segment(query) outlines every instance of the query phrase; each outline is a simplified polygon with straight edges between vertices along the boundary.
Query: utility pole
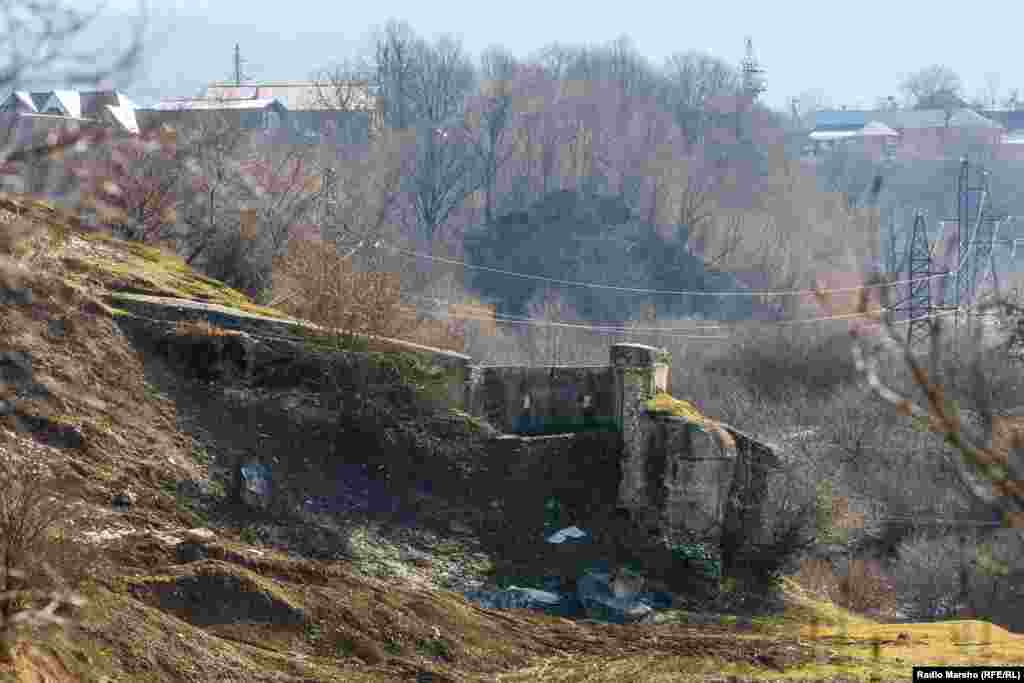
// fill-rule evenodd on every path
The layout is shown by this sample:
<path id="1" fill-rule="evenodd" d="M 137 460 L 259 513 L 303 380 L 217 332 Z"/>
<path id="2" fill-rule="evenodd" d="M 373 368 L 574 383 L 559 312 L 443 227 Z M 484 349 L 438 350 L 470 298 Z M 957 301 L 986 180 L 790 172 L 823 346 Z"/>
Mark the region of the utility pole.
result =
<path id="1" fill-rule="evenodd" d="M 246 61 L 241 57 L 240 46 L 236 43 L 234 50 L 233 67 L 233 79 L 236 86 L 241 86 L 243 81 L 248 79 L 248 76 L 244 74 L 242 66 Z"/>

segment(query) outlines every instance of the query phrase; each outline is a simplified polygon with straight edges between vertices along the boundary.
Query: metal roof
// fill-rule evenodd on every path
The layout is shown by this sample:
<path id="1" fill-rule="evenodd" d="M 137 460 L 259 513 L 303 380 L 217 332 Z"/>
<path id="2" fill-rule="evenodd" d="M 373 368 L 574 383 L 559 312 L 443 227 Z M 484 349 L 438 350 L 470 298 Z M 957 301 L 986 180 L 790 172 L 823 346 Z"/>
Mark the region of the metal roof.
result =
<path id="1" fill-rule="evenodd" d="M 872 120 L 861 129 L 858 134 L 863 137 L 874 137 L 878 136 L 889 137 L 898 137 L 899 133 L 886 124 L 876 120 Z"/>
<path id="2" fill-rule="evenodd" d="M 55 90 L 50 92 L 49 96 L 40 108 L 41 113 L 46 113 L 48 109 L 55 108 L 63 114 L 73 118 L 82 118 L 81 96 L 77 91 L 69 90 Z"/>
<path id="3" fill-rule="evenodd" d="M 1024 110 L 1004 109 L 996 109 L 994 110 L 983 110 L 979 113 L 987 118 L 996 121 L 1011 131 L 1024 129 Z"/>
<path id="4" fill-rule="evenodd" d="M 48 116 L 60 116 L 77 120 L 94 120 L 104 118 L 131 132 L 139 132 L 134 113 L 136 107 L 128 98 L 118 91 L 91 91 L 58 90 L 42 92 L 14 91 L 4 102 L 9 102 L 13 99 L 25 105 L 32 114 L 45 115 L 47 109 L 55 109 L 61 113 Z"/>
<path id="5" fill-rule="evenodd" d="M 13 98 L 28 107 L 31 111 L 36 112 L 38 108 L 32 97 L 31 93 L 24 91 L 15 91 L 5 100 L 5 104 Z"/>
<path id="6" fill-rule="evenodd" d="M 858 132 L 849 130 L 815 130 L 809 134 L 809 139 L 817 141 L 828 141 L 832 140 L 853 138 L 858 136 Z"/>
<path id="7" fill-rule="evenodd" d="M 813 130 L 837 130 L 862 128 L 872 121 L 883 123 L 893 129 L 899 130 L 946 127 L 946 111 L 939 109 L 927 110 L 828 110 L 811 113 L 810 118 Z M 953 111 L 948 125 L 952 127 L 981 128 L 1001 128 L 1000 124 L 969 109 L 962 108 Z"/>
<path id="8" fill-rule="evenodd" d="M 344 105 L 357 109 L 367 110 L 375 107 L 376 98 L 371 95 L 366 84 L 353 83 L 336 87 L 329 83 L 318 83 L 314 81 L 282 81 L 245 84 L 240 86 L 233 83 L 218 82 L 212 83 L 205 89 L 204 98 L 246 99 L 276 98 L 290 111 L 319 111 L 340 109 Z"/>
<path id="9" fill-rule="evenodd" d="M 810 133 L 810 139 L 818 141 L 871 137 L 898 137 L 900 134 L 885 124 L 878 121 L 870 121 L 864 126 L 857 128 L 846 127 L 817 129 Z"/>
<path id="10" fill-rule="evenodd" d="M 120 106 L 106 105 L 105 110 L 109 115 L 119 126 L 128 131 L 134 133 L 139 133 L 140 131 L 135 114 L 135 108 L 131 106 Z"/>
<path id="11" fill-rule="evenodd" d="M 267 108 L 275 104 L 283 106 L 277 98 L 245 99 L 190 98 L 181 98 L 183 99 L 165 100 L 141 110 L 144 111 L 212 111 L 235 110 L 259 110 Z"/>

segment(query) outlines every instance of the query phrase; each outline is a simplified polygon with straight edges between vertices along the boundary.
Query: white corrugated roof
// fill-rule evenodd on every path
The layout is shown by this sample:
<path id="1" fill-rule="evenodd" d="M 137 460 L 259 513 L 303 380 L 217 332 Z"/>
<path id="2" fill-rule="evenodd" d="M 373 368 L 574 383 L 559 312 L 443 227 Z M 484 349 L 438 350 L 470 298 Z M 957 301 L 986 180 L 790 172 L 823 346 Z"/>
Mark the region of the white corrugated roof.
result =
<path id="1" fill-rule="evenodd" d="M 206 111 L 223 110 L 256 110 L 265 108 L 276 102 L 280 104 L 278 98 L 241 99 L 192 98 L 194 99 L 169 100 L 161 101 L 148 109 L 159 111 L 197 111 L 202 110 Z"/>
<path id="2" fill-rule="evenodd" d="M 374 107 L 377 99 L 370 95 L 366 86 L 358 83 L 334 85 L 327 83 L 288 81 L 236 85 L 232 83 L 212 83 L 206 88 L 205 97 L 210 98 L 244 99 L 249 98 L 277 98 L 288 111 L 318 111 L 339 109 L 343 104 L 356 109 L 369 109 Z"/>
<path id="3" fill-rule="evenodd" d="M 81 107 L 81 98 L 79 92 L 71 90 L 55 90 L 51 92 L 49 97 L 41 109 L 44 112 L 51 108 L 56 108 L 66 115 L 73 118 L 81 118 L 82 114 Z"/>
<path id="4" fill-rule="evenodd" d="M 859 132 L 859 136 L 876 136 L 897 137 L 900 135 L 894 129 L 881 122 L 873 120 L 866 124 Z"/>
<path id="5" fill-rule="evenodd" d="M 135 108 L 132 106 L 119 106 L 107 105 L 106 109 L 119 125 L 126 130 L 133 133 L 140 133 L 135 114 Z"/>
<path id="6" fill-rule="evenodd" d="M 31 94 L 27 91 L 15 91 L 11 95 L 30 108 L 31 111 L 36 112 L 37 110 L 36 106 L 32 99 Z"/>
<path id="7" fill-rule="evenodd" d="M 827 141 L 841 139 L 847 139 L 855 137 L 858 135 L 858 131 L 815 131 L 809 134 L 810 139 L 817 141 Z"/>

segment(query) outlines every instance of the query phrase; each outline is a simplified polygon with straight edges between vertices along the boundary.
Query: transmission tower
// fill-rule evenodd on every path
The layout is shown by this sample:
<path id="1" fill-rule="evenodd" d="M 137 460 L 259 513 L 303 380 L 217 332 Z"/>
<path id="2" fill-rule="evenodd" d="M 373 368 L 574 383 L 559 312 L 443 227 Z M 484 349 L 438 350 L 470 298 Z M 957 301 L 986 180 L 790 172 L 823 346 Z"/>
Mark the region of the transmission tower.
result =
<path id="1" fill-rule="evenodd" d="M 937 274 L 933 267 L 932 251 L 927 232 L 926 222 L 923 212 L 917 211 L 915 218 L 907 254 L 909 289 L 907 300 L 908 321 L 907 326 L 907 344 L 912 348 L 919 344 L 929 342 L 934 334 L 933 305 L 931 292 L 932 288 L 932 275 Z"/>
<path id="2" fill-rule="evenodd" d="M 959 332 L 961 324 L 966 325 L 970 319 L 968 309 L 974 306 L 979 276 L 990 266 L 997 225 L 1001 218 L 993 214 L 989 205 L 989 172 L 971 163 L 964 157 L 960 164 L 957 198 L 957 256 L 953 302 L 955 309 L 955 328 Z"/>
<path id="3" fill-rule="evenodd" d="M 337 189 L 338 181 L 337 171 L 332 166 L 325 166 L 322 170 L 321 187 L 317 202 L 319 225 L 322 235 L 325 239 L 329 238 L 336 241 L 340 239 L 335 223 L 338 201 Z"/>

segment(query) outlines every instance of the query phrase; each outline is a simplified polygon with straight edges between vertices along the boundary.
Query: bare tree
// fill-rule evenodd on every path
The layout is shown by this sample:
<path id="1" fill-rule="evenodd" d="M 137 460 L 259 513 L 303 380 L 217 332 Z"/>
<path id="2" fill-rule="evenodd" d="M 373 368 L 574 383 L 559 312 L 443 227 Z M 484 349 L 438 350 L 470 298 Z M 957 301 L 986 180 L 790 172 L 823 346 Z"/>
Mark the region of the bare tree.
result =
<path id="1" fill-rule="evenodd" d="M 912 98 L 914 107 L 918 109 L 938 109 L 951 110 L 964 105 L 962 98 L 963 86 L 960 77 L 949 67 L 941 65 L 931 65 L 911 74 L 905 78 L 901 85 L 901 90 Z"/>
<path id="2" fill-rule="evenodd" d="M 533 362 L 556 365 L 574 360 L 571 345 L 574 330 L 564 325 L 579 320 L 570 303 L 558 292 L 546 288 L 538 290 L 527 304 L 527 312 L 529 316 L 550 323 L 546 325 L 531 326 L 527 333 L 529 341 L 530 355 Z"/>
<path id="3" fill-rule="evenodd" d="M 956 474 L 975 505 L 1002 517 L 1008 527 L 1020 530 L 1024 525 L 1024 465 L 1021 460 L 1024 433 L 1012 423 L 1001 445 L 994 441 L 993 427 L 1001 418 L 982 406 L 981 424 L 952 402 L 950 392 L 940 384 L 934 371 L 926 370 L 926 363 L 908 346 L 902 343 L 888 324 L 882 326 L 881 331 L 873 334 L 869 326 L 861 324 L 851 327 L 855 363 L 875 395 L 899 413 L 917 419 L 942 435 L 961 457 L 955 462 Z M 904 362 L 924 398 L 924 407 L 914 397 L 892 387 L 879 370 L 882 359 L 885 354 L 893 354 Z M 932 336 L 931 356 L 933 368 L 940 356 L 941 333 Z M 868 316 L 868 290 L 863 290 L 858 312 Z M 975 373 L 974 382 L 981 383 L 988 381 L 981 373 Z M 823 295 L 821 300 L 827 304 L 829 297 Z"/>
<path id="4" fill-rule="evenodd" d="M 239 224 L 237 197 L 244 186 L 239 173 L 238 159 L 245 140 L 245 135 L 217 112 L 207 112 L 193 118 L 178 131 L 179 143 L 185 147 L 186 172 L 182 180 L 188 185 L 182 196 L 183 201 L 178 210 L 178 216 L 184 229 L 180 236 L 186 263 L 192 264 L 214 244 L 216 239 L 228 231 L 237 231 Z"/>
<path id="5" fill-rule="evenodd" d="M 416 154 L 407 184 L 411 195 L 416 217 L 418 236 L 429 245 L 451 216 L 480 185 L 480 176 L 471 137 L 465 127 L 461 125 L 448 127 L 425 124 L 418 127 L 416 134 Z"/>
<path id="6" fill-rule="evenodd" d="M 380 109 L 384 104 L 371 92 L 375 79 L 375 70 L 370 60 L 364 58 L 348 59 L 330 68 L 322 70 L 314 76 L 316 104 L 319 110 L 333 113 L 330 121 L 334 129 L 330 137 L 340 144 L 360 144 L 380 132 L 383 116 Z"/>
<path id="7" fill-rule="evenodd" d="M 323 148 L 320 166 L 326 170 L 320 197 L 322 211 L 318 222 L 324 239 L 334 244 L 340 251 L 347 252 L 369 245 L 382 238 L 391 220 L 391 214 L 400 185 L 403 166 L 403 149 L 411 143 L 412 133 L 386 130 L 367 144 Z"/>
<path id="8" fill-rule="evenodd" d="M 0 7 L 0 14 L 3 18 L 3 29 L 0 33 L 0 51 L 4 56 L 0 69 L 0 89 L 16 88 L 26 83 L 43 81 L 73 83 L 97 83 L 116 75 L 124 75 L 136 65 L 142 48 L 142 33 L 144 29 L 145 4 L 140 2 L 140 19 L 133 28 L 133 36 L 126 48 L 78 50 L 74 47 L 99 14 L 99 8 L 88 12 L 74 7 L 74 3 L 57 0 L 38 2 L 31 0 L 9 0 Z"/>
<path id="9" fill-rule="evenodd" d="M 420 65 L 417 60 L 422 54 L 422 39 L 417 36 L 408 23 L 392 20 L 379 30 L 375 38 L 373 62 L 375 88 L 382 118 L 385 125 L 401 130 L 408 128 L 415 122 L 415 112 L 412 104 Z"/>
<path id="10" fill-rule="evenodd" d="M 736 69 L 724 61 L 714 57 L 695 52 L 670 55 L 663 68 L 665 84 L 660 96 L 662 104 L 673 116 L 677 124 L 684 132 L 688 141 L 695 144 L 703 142 L 708 129 L 712 124 L 709 107 L 713 99 L 724 97 L 734 97 L 739 93 L 740 78 Z"/>
<path id="11" fill-rule="evenodd" d="M 422 41 L 415 44 L 414 55 L 416 59 L 416 66 L 412 80 L 411 105 L 416 121 L 440 124 L 461 117 L 464 111 L 465 100 L 475 86 L 476 72 L 470 57 L 465 51 L 460 40 L 450 36 L 440 36 L 433 45 Z"/>
<path id="12" fill-rule="evenodd" d="M 499 172 L 515 151 L 513 146 L 506 144 L 514 114 L 514 81 L 517 69 L 517 62 L 513 56 L 499 48 L 494 47 L 484 52 L 481 59 L 482 80 L 479 97 L 470 110 L 470 126 L 473 142 L 480 160 L 481 183 L 484 191 L 484 221 L 489 224 L 493 219 L 495 183 Z"/>

